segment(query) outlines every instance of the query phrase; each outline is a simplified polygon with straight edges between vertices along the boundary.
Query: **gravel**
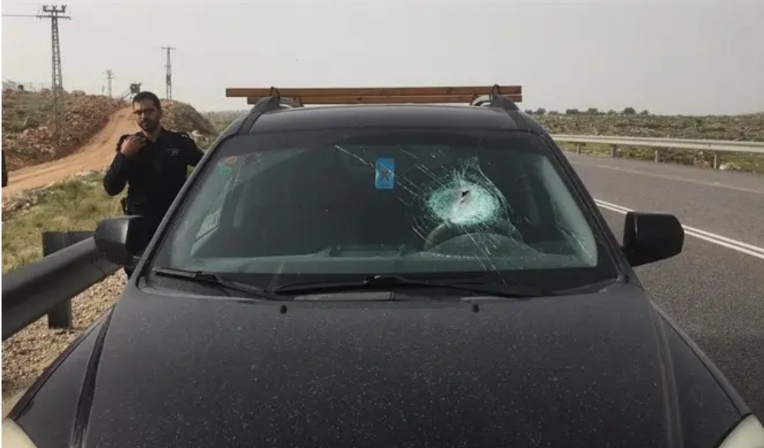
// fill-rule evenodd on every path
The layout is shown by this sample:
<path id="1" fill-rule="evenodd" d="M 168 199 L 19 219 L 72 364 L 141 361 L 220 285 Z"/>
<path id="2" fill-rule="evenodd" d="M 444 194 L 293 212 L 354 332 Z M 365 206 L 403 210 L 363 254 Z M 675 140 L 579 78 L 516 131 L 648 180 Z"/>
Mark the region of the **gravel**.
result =
<path id="1" fill-rule="evenodd" d="M 111 307 L 119 297 L 126 283 L 126 275 L 120 271 L 80 294 L 72 302 L 72 308 L 74 328 L 70 330 L 48 329 L 47 316 L 42 317 L 2 343 L 2 397 L 3 403 L 30 385 L 82 331 L 86 329 L 105 311 Z"/>

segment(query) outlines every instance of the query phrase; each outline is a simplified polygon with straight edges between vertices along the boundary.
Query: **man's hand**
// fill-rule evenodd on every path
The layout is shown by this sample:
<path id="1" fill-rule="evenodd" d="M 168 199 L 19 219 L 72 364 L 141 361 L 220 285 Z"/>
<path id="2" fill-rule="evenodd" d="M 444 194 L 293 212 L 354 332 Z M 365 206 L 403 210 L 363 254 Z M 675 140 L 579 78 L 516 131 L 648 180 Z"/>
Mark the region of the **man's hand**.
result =
<path id="1" fill-rule="evenodd" d="M 146 143 L 146 139 L 143 135 L 137 134 L 139 135 L 132 135 L 125 139 L 122 143 L 120 148 L 120 152 L 126 156 L 131 157 L 137 154 L 143 147 Z"/>

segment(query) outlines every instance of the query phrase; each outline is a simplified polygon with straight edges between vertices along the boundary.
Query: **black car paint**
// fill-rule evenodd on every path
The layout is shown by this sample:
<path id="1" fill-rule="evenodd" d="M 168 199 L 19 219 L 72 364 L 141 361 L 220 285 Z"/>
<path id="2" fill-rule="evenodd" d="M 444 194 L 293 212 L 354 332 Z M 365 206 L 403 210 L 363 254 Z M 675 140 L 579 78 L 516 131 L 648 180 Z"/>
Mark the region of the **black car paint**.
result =
<path id="1" fill-rule="evenodd" d="M 61 356 L 30 389 L 10 414 L 40 448 L 72 446 L 420 446 L 714 446 L 750 410 L 712 364 L 647 298 L 587 190 L 552 139 L 535 120 L 519 112 L 485 111 L 505 120 L 499 127 L 534 133 L 548 140 L 569 179 L 629 280 L 626 286 L 598 294 L 536 299 L 522 303 L 509 300 L 484 302 L 476 314 L 470 305 L 458 302 L 332 303 L 292 303 L 284 304 L 172 295 L 138 286 L 134 276 L 112 313 L 107 314 Z M 218 146 L 237 133 L 269 131 L 298 126 L 323 125 L 338 108 L 292 109 L 262 116 L 250 129 L 240 129 L 243 118 L 230 125 L 212 146 L 175 201 L 145 255 L 164 236 L 162 232 Z M 375 124 L 400 125 L 399 106 L 371 106 L 389 113 L 372 114 Z M 457 108 L 450 120 L 458 122 L 476 109 Z M 351 115 L 363 126 L 364 112 Z M 291 122 L 287 114 L 304 114 Z M 416 108 L 426 116 L 429 107 Z"/>
<path id="2" fill-rule="evenodd" d="M 194 446 L 617 446 L 629 447 L 712 446 L 742 415 L 699 359 L 655 311 L 641 289 L 630 284 L 595 294 L 534 299 L 530 301 L 491 300 L 480 303 L 479 313 L 465 302 L 289 302 L 283 315 L 280 303 L 171 295 L 164 291 L 130 285 L 112 313 L 100 352 L 96 340 L 103 327 L 93 330 L 60 366 L 16 419 L 40 448 L 68 447 L 72 427 L 82 429 L 85 447 Z M 97 356 L 98 373 L 92 385 L 82 381 L 89 366 Z M 678 414 L 669 414 L 667 393 L 677 396 Z M 666 377 L 664 350 L 671 355 L 674 377 Z M 77 394 L 92 395 L 92 405 L 84 410 Z M 666 331 L 666 346 L 655 330 L 659 327 Z M 669 444 L 669 440 L 683 440 L 683 445 Z"/>
<path id="3" fill-rule="evenodd" d="M 77 411 L 81 408 L 79 403 L 84 394 L 84 380 L 87 375 L 99 334 L 107 328 L 107 323 L 111 316 L 113 307 L 107 310 L 86 330 L 74 340 L 27 390 L 11 411 L 7 417 L 23 425 L 27 434 L 34 434 L 33 439 L 38 447 L 51 446 L 68 446 L 76 421 Z"/>

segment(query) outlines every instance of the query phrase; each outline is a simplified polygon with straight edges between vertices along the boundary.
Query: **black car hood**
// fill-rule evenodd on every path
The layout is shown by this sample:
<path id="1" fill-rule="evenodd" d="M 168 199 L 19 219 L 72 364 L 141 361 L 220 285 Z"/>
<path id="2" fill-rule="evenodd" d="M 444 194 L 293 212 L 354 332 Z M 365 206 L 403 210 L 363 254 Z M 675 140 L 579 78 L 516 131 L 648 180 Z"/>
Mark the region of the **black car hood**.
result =
<path id="1" fill-rule="evenodd" d="M 225 298 L 172 297 L 130 287 L 114 311 L 105 336 L 91 386 L 82 392 L 91 398 L 80 402 L 78 425 L 84 429 L 84 447 L 426 447 L 593 447 L 598 446 L 659 447 L 668 445 L 672 431 L 668 412 L 672 385 L 664 376 L 665 362 L 652 308 L 638 288 L 625 286 L 613 292 L 522 301 L 496 300 L 482 302 L 477 310 L 468 302 L 289 303 L 236 301 Z"/>

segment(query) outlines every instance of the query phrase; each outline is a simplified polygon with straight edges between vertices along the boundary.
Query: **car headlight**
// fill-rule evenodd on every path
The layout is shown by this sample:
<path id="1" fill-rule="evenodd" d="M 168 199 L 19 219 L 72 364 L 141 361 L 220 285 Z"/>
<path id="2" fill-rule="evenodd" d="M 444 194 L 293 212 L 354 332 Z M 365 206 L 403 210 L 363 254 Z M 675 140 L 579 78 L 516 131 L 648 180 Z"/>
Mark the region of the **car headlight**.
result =
<path id="1" fill-rule="evenodd" d="M 7 418 L 3 420 L 2 427 L 2 447 L 7 448 L 37 448 L 26 434 L 13 420 Z"/>
<path id="2" fill-rule="evenodd" d="M 737 425 L 721 444 L 718 448 L 764 448 L 764 428 L 754 415 L 750 415 Z"/>

